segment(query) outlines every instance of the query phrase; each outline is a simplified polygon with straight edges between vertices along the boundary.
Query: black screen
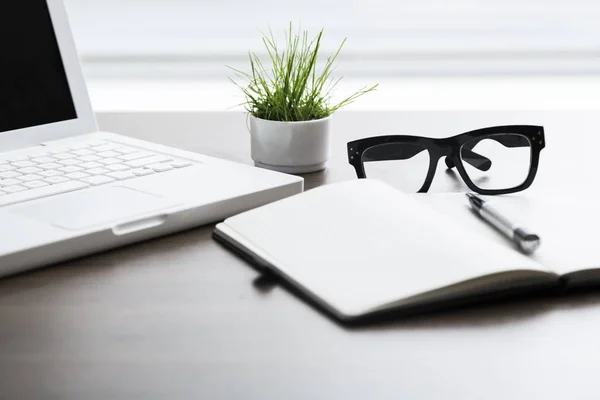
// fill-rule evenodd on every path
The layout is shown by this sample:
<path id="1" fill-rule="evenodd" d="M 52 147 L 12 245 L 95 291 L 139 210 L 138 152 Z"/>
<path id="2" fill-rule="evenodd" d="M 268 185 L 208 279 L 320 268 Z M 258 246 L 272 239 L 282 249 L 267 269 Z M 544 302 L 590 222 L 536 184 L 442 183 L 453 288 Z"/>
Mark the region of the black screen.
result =
<path id="1" fill-rule="evenodd" d="M 42 0 L 18 0 L 8 1 L 4 0 L 0 6 L 0 132 L 73 119 L 77 117 L 46 1 Z"/>

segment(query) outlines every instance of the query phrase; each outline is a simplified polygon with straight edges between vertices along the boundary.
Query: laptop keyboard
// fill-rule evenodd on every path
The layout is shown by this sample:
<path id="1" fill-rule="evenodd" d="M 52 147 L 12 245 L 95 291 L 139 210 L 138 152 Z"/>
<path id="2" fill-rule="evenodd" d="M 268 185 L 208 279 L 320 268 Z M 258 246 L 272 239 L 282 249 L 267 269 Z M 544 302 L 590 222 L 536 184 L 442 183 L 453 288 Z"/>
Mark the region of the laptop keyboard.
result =
<path id="1" fill-rule="evenodd" d="M 0 158 L 0 206 L 1 206 L 86 188 L 164 172 L 187 167 L 193 165 L 191 161 L 120 144 L 106 141 L 93 141 L 79 144 L 65 148 L 37 151 L 16 156 L 7 156 Z"/>

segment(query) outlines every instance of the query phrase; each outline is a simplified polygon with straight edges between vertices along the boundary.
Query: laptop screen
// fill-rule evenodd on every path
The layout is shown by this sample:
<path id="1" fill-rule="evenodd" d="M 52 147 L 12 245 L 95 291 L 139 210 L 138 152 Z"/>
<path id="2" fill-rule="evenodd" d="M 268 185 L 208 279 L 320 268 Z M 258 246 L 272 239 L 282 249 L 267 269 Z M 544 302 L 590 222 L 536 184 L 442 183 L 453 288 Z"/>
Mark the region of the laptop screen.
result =
<path id="1" fill-rule="evenodd" d="M 51 20 L 46 0 L 18 0 L 16 1 L 3 1 L 0 10 L 0 132 L 24 128 L 73 119 L 77 116 Z"/>

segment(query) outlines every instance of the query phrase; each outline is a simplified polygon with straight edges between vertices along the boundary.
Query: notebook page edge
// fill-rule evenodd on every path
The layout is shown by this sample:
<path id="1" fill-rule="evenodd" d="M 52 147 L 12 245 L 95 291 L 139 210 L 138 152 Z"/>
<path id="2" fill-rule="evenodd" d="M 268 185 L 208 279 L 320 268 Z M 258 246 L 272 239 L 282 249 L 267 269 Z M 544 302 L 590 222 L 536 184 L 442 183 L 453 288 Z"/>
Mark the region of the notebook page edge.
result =
<path id="1" fill-rule="evenodd" d="M 533 291 L 537 288 L 542 288 L 559 285 L 561 276 L 555 273 L 536 270 L 510 270 L 477 277 L 469 280 L 458 282 L 453 284 L 382 305 L 372 309 L 368 312 L 374 312 L 385 311 L 408 306 L 411 307 L 436 302 L 452 301 L 457 298 L 494 294 L 496 292 L 522 288 L 525 286 L 530 287 Z M 494 285 L 493 281 L 499 283 L 492 289 L 487 290 L 483 289 L 483 285 Z M 519 279 L 513 279 L 502 281 L 503 278 L 510 278 L 511 274 L 514 277 L 519 276 Z M 550 281 L 555 285 L 549 285 Z"/>

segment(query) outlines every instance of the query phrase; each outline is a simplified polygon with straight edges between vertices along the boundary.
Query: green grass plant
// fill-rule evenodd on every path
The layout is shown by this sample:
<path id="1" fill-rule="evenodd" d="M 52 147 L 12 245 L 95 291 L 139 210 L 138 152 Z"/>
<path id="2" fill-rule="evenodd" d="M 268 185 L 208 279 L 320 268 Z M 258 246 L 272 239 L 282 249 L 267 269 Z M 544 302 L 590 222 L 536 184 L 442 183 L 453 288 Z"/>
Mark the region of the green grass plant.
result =
<path id="1" fill-rule="evenodd" d="M 334 78 L 332 74 L 335 68 L 334 64 L 347 39 L 344 39 L 333 55 L 326 57 L 322 64 L 319 59 L 324 29 L 322 29 L 315 38 L 310 38 L 307 31 L 294 32 L 291 23 L 285 33 L 285 45 L 282 49 L 277 43 L 272 31 L 267 35 L 263 35 L 262 40 L 268 55 L 267 66 L 256 53 L 249 52 L 250 72 L 245 72 L 229 67 L 234 71 L 238 81 L 232 78 L 229 79 L 242 90 L 245 97 L 244 107 L 252 116 L 263 119 L 278 121 L 307 121 L 321 119 L 329 116 L 339 109 L 351 103 L 361 96 L 376 89 L 378 85 L 362 88 L 353 94 L 332 105 L 332 98 L 335 89 L 342 78 Z"/>

